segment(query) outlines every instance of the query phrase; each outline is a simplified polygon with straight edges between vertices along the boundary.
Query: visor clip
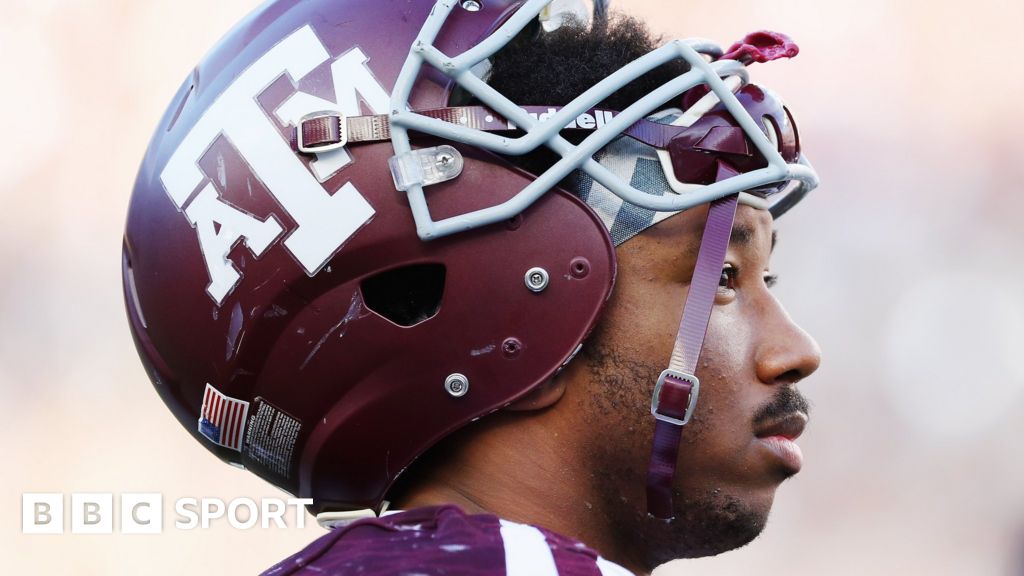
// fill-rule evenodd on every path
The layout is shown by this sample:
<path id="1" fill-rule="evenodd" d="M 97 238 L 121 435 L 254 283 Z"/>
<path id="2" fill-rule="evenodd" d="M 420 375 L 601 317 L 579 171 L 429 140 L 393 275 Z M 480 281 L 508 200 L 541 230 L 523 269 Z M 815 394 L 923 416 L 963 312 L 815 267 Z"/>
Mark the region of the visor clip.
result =
<path id="1" fill-rule="evenodd" d="M 454 147 L 447 145 L 413 150 L 390 158 L 388 164 L 397 190 L 406 191 L 416 185 L 425 186 L 439 183 L 454 179 L 460 175 L 463 169 L 464 162 L 461 153 Z"/>

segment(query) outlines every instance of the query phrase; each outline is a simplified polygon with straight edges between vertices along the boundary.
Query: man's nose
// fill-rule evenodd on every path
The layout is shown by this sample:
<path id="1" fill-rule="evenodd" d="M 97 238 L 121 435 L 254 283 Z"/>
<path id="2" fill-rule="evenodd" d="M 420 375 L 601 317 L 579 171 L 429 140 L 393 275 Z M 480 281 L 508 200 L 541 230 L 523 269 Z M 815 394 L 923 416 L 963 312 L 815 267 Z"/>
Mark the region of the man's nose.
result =
<path id="1" fill-rule="evenodd" d="M 819 345 L 808 333 L 795 323 L 777 299 L 770 295 L 763 309 L 761 338 L 758 346 L 755 360 L 757 376 L 764 384 L 793 384 L 807 377 L 819 367 L 821 359 L 821 351 Z"/>

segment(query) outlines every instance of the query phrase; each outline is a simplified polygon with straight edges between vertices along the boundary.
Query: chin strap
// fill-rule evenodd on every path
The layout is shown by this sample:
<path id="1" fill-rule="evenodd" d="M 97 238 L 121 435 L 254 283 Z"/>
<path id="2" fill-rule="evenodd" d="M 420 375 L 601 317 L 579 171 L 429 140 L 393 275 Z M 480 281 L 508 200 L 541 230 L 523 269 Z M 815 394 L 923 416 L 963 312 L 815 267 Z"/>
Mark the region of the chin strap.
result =
<path id="1" fill-rule="evenodd" d="M 689 162 L 704 165 L 715 160 L 720 153 L 748 156 L 752 155 L 751 146 L 740 127 L 721 127 L 711 130 L 705 126 L 678 126 L 659 122 L 644 118 L 629 126 L 622 134 L 653 147 L 667 149 L 671 144 L 682 151 L 694 152 Z M 308 114 L 300 119 L 291 136 L 291 146 L 303 154 L 314 154 L 328 152 L 350 144 L 387 141 L 391 138 L 390 117 L 386 114 L 355 116 L 347 116 L 336 111 L 325 110 Z M 458 106 L 415 111 L 418 115 L 485 132 L 506 132 L 518 129 L 515 124 L 483 106 Z M 619 111 L 592 107 L 570 121 L 563 129 L 588 132 L 600 129 L 619 115 Z M 560 112 L 563 106 L 531 106 L 520 106 L 527 113 L 542 122 Z"/>
<path id="2" fill-rule="evenodd" d="M 292 146 L 300 152 L 308 154 L 327 152 L 354 143 L 387 141 L 391 139 L 390 116 L 385 114 L 358 116 L 347 116 L 336 111 L 327 110 L 308 114 L 300 119 L 292 137 Z M 456 106 L 415 111 L 419 115 L 472 129 L 488 132 L 504 132 L 518 129 L 515 124 L 483 106 Z M 592 108 L 579 115 L 565 128 L 589 131 L 598 130 L 617 116 L 620 111 Z M 541 121 L 551 117 L 561 110 L 562 106 L 521 106 L 524 111 Z M 635 130 L 639 134 L 659 130 L 656 126 L 646 126 L 655 123 L 642 119 Z M 664 129 L 679 131 L 679 128 L 669 126 Z"/>
<path id="3" fill-rule="evenodd" d="M 695 375 L 697 363 L 702 347 L 714 302 L 729 241 L 737 205 L 737 195 L 734 194 L 711 203 L 701 242 L 698 256 L 668 368 L 659 377 L 652 399 L 652 414 L 657 419 L 647 479 L 647 505 L 649 514 L 660 519 L 669 520 L 673 518 L 672 485 L 676 469 L 682 426 L 689 422 L 696 404 L 700 384 Z"/>

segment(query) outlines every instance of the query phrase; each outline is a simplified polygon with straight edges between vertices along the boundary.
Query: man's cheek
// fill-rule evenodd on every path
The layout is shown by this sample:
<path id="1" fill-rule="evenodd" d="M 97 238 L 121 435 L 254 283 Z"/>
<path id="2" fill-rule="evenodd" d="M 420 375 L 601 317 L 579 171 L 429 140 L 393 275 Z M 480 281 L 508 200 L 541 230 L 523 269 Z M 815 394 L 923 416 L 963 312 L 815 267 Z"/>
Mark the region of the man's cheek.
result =
<path id="1" fill-rule="evenodd" d="M 683 428 L 682 437 L 685 444 L 696 444 L 704 440 L 710 427 L 710 420 L 713 413 L 713 408 L 699 399 L 695 413 L 687 425 Z"/>

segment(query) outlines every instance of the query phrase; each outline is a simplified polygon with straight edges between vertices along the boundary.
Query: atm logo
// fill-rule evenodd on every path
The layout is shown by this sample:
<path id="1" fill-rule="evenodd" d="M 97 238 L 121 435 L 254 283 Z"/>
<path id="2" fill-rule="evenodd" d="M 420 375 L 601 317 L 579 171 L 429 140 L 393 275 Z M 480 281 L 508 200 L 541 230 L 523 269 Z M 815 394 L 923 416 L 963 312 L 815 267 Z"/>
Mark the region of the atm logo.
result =
<path id="1" fill-rule="evenodd" d="M 266 188 L 297 226 L 284 238 L 283 247 L 309 275 L 315 275 L 354 233 L 371 219 L 375 211 L 350 181 L 330 192 L 321 184 L 352 161 L 345 148 L 319 154 L 308 168 L 282 135 L 284 127 L 294 127 L 304 115 L 321 110 L 335 110 L 349 116 L 360 115 L 359 100 L 364 101 L 377 115 L 389 112 L 390 96 L 368 68 L 368 58 L 358 46 L 331 60 L 330 54 L 308 24 L 285 38 L 250 65 L 209 106 L 181 142 L 160 173 L 160 180 L 171 201 L 195 230 L 210 278 L 206 292 L 219 306 L 242 279 L 241 271 L 227 255 L 241 241 L 256 258 L 260 256 L 286 232 L 279 219 L 272 214 L 262 220 L 222 199 L 213 181 L 198 165 L 215 141 L 223 137 L 236 149 L 253 174 Z M 265 111 L 257 97 L 284 75 L 294 84 L 328 62 L 334 90 L 333 102 L 298 90 L 274 110 Z"/>

